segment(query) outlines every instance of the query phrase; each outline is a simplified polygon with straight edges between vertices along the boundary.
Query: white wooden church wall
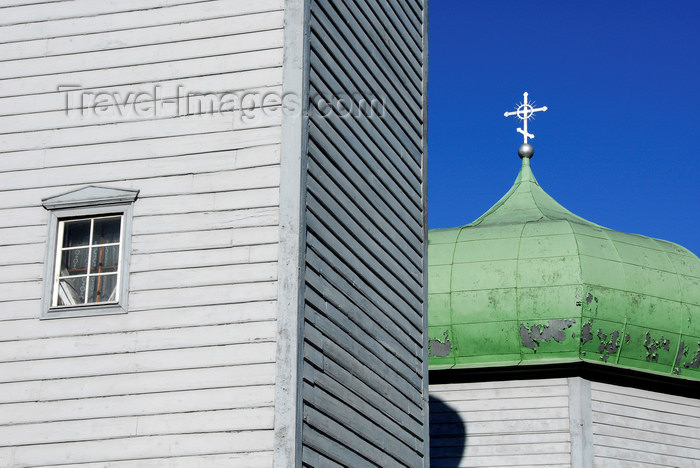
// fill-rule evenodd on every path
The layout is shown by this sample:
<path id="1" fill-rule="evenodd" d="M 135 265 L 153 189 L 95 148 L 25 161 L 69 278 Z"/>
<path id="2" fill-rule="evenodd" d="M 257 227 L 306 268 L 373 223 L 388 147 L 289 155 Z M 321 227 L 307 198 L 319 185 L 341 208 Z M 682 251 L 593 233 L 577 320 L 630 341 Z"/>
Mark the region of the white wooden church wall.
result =
<path id="1" fill-rule="evenodd" d="M 669 466 L 690 467 L 700 466 L 700 400 L 637 389 L 591 382 L 593 445 L 596 466 Z"/>
<path id="2" fill-rule="evenodd" d="M 700 466 L 700 401 L 696 399 L 575 378 L 568 378 L 442 384 L 430 386 L 431 452 L 431 467 L 521 466 L 602 467 L 643 467 L 654 466 L 693 467 Z"/>
<path id="3" fill-rule="evenodd" d="M 154 93 L 156 101 L 174 97 L 178 87 L 189 93 L 265 90 L 280 93 L 282 78 L 284 0 L 174 0 L 68 0 L 62 1 L 4 0 L 0 8 L 0 352 L 0 466 L 172 467 L 272 465 L 280 138 L 280 119 L 257 119 L 235 123 L 231 112 L 197 115 L 197 109 L 174 112 L 167 102 L 147 116 L 109 102 L 99 109 L 64 109 L 75 105 L 77 92 L 59 92 L 58 86 L 70 85 L 122 99 L 135 92 Z M 40 200 L 90 184 L 141 191 L 134 207 L 128 314 L 40 320 L 48 215 Z"/>
<path id="4" fill-rule="evenodd" d="M 527 466 L 544 465 L 550 467 L 571 467 L 571 445 L 569 411 L 569 386 L 566 378 L 556 379 L 522 380 L 430 385 L 430 437 L 431 467 Z"/>

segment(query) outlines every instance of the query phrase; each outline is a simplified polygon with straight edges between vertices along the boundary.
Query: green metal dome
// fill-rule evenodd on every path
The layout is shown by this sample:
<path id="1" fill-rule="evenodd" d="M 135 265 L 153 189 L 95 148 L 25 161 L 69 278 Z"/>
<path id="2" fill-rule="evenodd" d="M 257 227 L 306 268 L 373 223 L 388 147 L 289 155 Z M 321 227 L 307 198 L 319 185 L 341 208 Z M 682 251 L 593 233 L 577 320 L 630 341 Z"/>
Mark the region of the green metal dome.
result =
<path id="1" fill-rule="evenodd" d="M 435 370 L 453 368 L 491 367 L 585 361 L 700 380 L 700 259 L 688 250 L 676 244 L 639 235 L 616 232 L 585 220 L 568 211 L 541 189 L 530 168 L 530 160 L 523 157 L 521 170 L 513 186 L 499 202 L 473 223 L 453 229 L 437 229 L 429 231 L 429 308 L 430 368 Z"/>

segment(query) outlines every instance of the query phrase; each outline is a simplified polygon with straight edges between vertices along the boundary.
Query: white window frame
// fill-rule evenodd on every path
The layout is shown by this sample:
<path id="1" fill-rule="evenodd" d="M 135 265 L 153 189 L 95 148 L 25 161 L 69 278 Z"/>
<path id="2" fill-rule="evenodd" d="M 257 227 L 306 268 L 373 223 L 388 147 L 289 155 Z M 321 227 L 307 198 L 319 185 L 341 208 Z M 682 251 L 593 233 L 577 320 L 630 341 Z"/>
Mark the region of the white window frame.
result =
<path id="1" fill-rule="evenodd" d="M 67 317 L 77 317 L 97 315 L 122 314 L 128 312 L 128 292 L 133 206 L 139 191 L 117 189 L 95 186 L 89 186 L 43 200 L 43 205 L 49 212 L 48 240 L 44 274 L 44 289 L 42 299 L 42 319 L 49 319 Z M 60 222 L 76 219 L 96 218 L 113 215 L 121 215 L 120 249 L 119 256 L 116 300 L 111 302 L 81 304 L 69 306 L 54 306 L 54 291 L 57 280 L 59 260 L 58 256 L 63 239 L 59 232 Z"/>
<path id="2" fill-rule="evenodd" d="M 86 290 L 83 298 L 83 304 L 74 304 L 86 306 L 92 304 L 118 303 L 120 294 L 119 288 L 122 269 L 121 258 L 121 253 L 123 249 L 124 233 L 124 217 L 122 213 L 65 219 L 58 219 L 58 231 L 56 249 L 55 267 L 53 277 L 51 308 L 58 307 L 65 308 L 70 306 L 58 305 L 60 290 L 59 286 L 61 279 L 80 278 L 85 278 Z M 87 302 L 92 277 L 116 276 L 116 283 L 114 292 L 115 298 L 110 301 L 100 301 L 92 303 Z M 103 247 L 116 247 L 118 251 L 116 272 L 98 273 L 93 273 L 92 260 L 93 252 Z M 119 235 L 116 242 L 105 244 L 94 244 L 93 230 L 96 221 L 103 219 L 115 219 L 119 218 Z M 67 252 L 87 249 L 87 264 L 85 274 L 61 275 L 61 258 Z M 76 222 L 77 221 L 90 221 L 90 228 L 86 245 L 67 247 L 61 245 L 66 235 L 65 230 L 66 223 Z"/>

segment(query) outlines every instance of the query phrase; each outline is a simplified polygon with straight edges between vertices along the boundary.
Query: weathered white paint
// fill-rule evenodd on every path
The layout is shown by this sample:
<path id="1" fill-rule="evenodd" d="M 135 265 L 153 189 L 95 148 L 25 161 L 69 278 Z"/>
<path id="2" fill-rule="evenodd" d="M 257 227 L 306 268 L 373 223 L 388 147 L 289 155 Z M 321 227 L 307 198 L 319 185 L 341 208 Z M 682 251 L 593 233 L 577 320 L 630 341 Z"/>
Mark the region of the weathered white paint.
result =
<path id="1" fill-rule="evenodd" d="M 152 45 L 146 45 L 110 50 L 101 49 L 91 52 L 67 54 L 57 56 L 4 61 L 7 67 L 0 72 L 0 79 L 35 76 L 49 74 L 60 74 L 94 69 L 97 63 L 102 68 L 128 67 L 157 62 L 169 62 L 188 59 L 198 59 L 202 57 L 202 48 L 210 56 L 223 55 L 282 47 L 282 39 L 276 30 L 266 30 L 236 34 L 229 33 L 221 36 L 196 39 L 181 43 L 182 39 L 177 42 Z M 119 79 L 128 79 L 128 76 Z"/>
<path id="2" fill-rule="evenodd" d="M 94 165 L 90 169 L 97 170 L 104 165 L 113 170 L 101 174 L 106 180 L 106 186 L 118 185 L 142 186 L 141 197 L 173 195 L 181 194 L 183 185 L 190 185 L 189 193 L 208 193 L 219 185 L 207 183 L 212 177 L 229 177 L 231 185 L 228 191 L 256 188 L 262 178 L 266 179 L 269 187 L 276 187 L 279 176 L 272 166 L 279 165 L 279 144 L 219 151 L 226 141 L 222 136 L 212 135 L 207 138 L 192 137 L 195 142 L 180 141 L 181 145 L 168 148 L 154 147 L 146 153 L 137 153 L 142 157 L 149 160 L 149 173 L 141 175 L 136 172 L 143 166 L 143 162 L 135 159 L 133 154 L 126 155 L 118 167 L 104 162 L 98 166 Z M 6 209 L 26 207 L 26 199 L 30 197 L 42 199 L 58 191 L 52 186 L 43 186 L 30 189 L 8 190 L 0 200 L 0 208 Z M 87 150 L 83 158 L 76 159 L 74 154 L 66 153 L 46 161 L 42 167 L 48 168 L 61 159 L 71 166 L 93 163 Z M 126 180 L 116 178 L 114 172 L 122 166 L 132 171 L 132 177 Z M 232 177 L 227 171 L 248 169 L 247 177 Z M 173 168 L 184 168 L 198 169 L 187 174 L 173 174 Z M 125 149 L 135 151 L 139 149 L 138 143 L 124 142 Z M 84 184 L 65 184 L 60 187 L 71 189 L 79 188 Z M 74 152 L 79 153 L 79 146 Z M 168 139 L 164 144 L 172 140 Z"/>
<path id="3" fill-rule="evenodd" d="M 261 302 L 251 304 L 236 304 L 210 305 L 199 307 L 199 314 L 194 314 L 194 309 L 166 309 L 134 314 L 127 319 L 122 319 L 111 317 L 105 317 L 99 321 L 86 322 L 82 321 L 62 321 L 54 325 L 41 322 L 28 331 L 27 322 L 19 320 L 8 320 L 3 323 L 2 343 L 19 340 L 25 340 L 65 336 L 84 335 L 134 331 L 154 329 L 179 328 L 185 328 L 191 326 L 206 326 L 211 325 L 263 321 L 271 320 L 275 317 L 274 306 L 274 301 Z"/>
<path id="4" fill-rule="evenodd" d="M 304 0 L 287 0 L 285 11 L 285 44 L 283 93 L 289 93 L 298 97 L 302 107 L 298 113 L 285 113 L 282 123 L 282 154 L 280 192 L 278 321 L 275 430 L 274 441 L 274 468 L 301 467 L 301 427 L 302 423 L 301 400 L 302 377 L 301 372 L 303 315 L 302 311 L 303 295 L 302 267 L 304 260 L 304 236 L 303 197 L 305 182 L 305 160 L 307 133 L 308 84 L 308 2 Z"/>
<path id="5" fill-rule="evenodd" d="M 43 22 L 44 18 L 41 4 L 33 8 L 34 18 L 24 18 L 25 23 L 12 24 L 7 21 L 0 31 L 0 42 L 21 41 L 36 39 L 52 40 L 53 38 L 60 37 L 85 35 L 110 31 L 126 31 L 127 37 L 132 30 L 153 26 L 194 22 L 214 18 L 235 18 L 239 21 L 246 19 L 239 17 L 262 12 L 280 10 L 284 7 L 281 0 L 259 0 L 254 3 L 244 2 L 232 2 L 228 0 L 193 0 L 181 5 L 167 6 L 171 3 L 167 0 L 157 0 L 144 3 L 145 9 L 122 12 L 118 1 L 107 2 L 114 13 L 98 15 L 83 15 L 83 10 L 72 11 L 69 18 Z M 56 2 L 55 7 L 70 7 L 73 2 L 69 0 Z"/>
<path id="6" fill-rule="evenodd" d="M 592 382 L 591 389 L 593 432 L 593 449 L 597 466 L 700 466 L 700 400 L 637 389 Z"/>
<path id="7" fill-rule="evenodd" d="M 569 395 L 569 417 L 571 440 L 571 448 L 572 468 L 584 468 L 593 466 L 594 462 L 593 455 L 593 440 L 592 423 L 591 400 L 591 382 L 580 377 L 568 377 Z"/>
<path id="8" fill-rule="evenodd" d="M 23 361 L 0 364 L 4 379 L 9 382 L 47 379 L 134 373 L 228 365 L 247 365 L 253 363 L 274 362 L 274 343 L 246 343 L 244 344 L 207 346 L 203 347 L 146 351 L 138 353 L 128 353 L 78 357 L 36 361 Z"/>
<path id="9" fill-rule="evenodd" d="M 272 455 L 265 452 L 262 454 L 259 452 L 244 452 L 240 453 L 229 453 L 213 455 L 201 455 L 168 457 L 108 462 L 89 463 L 78 465 L 82 468 L 134 468 L 134 463 L 138 463 L 138 468 L 162 468 L 165 466 L 169 468 L 227 468 L 239 466 L 249 468 L 264 468 L 269 467 L 272 463 Z M 53 468 L 75 468 L 75 464 L 62 464 L 60 465 L 49 465 Z M 36 468 L 49 468 L 47 465 Z"/>
<path id="10" fill-rule="evenodd" d="M 169 78 L 158 81 L 161 95 L 165 98 L 178 97 L 178 85 L 190 90 L 215 92 L 249 90 L 273 90 L 280 82 L 279 72 L 274 66 L 267 70 L 248 70 L 238 71 L 237 67 L 233 66 L 231 71 L 225 71 L 209 77 L 193 76 L 187 75 L 180 78 Z M 34 95 L 6 97 L 0 97 L 0 102 L 5 110 L 0 110 L 0 116 L 16 116 L 20 122 L 28 118 L 25 114 L 41 112 L 60 111 L 77 108 L 77 102 L 67 101 L 65 92 L 54 91 L 43 95 L 39 102 Z M 103 91 L 118 94 L 123 97 L 129 93 L 148 92 L 153 91 L 153 83 L 134 83 L 99 88 Z M 77 123 L 82 120 L 80 113 L 70 113 Z M 40 122 L 36 122 L 34 126 L 41 128 Z"/>
<path id="11" fill-rule="evenodd" d="M 0 427 L 0 437 L 4 446 L 35 444 L 37 432 L 48 435 L 42 442 L 55 443 L 79 440 L 96 440 L 94 439 L 171 434 L 186 434 L 205 426 L 210 432 L 233 430 L 243 430 L 252 428 L 265 429 L 271 424 L 273 417 L 273 410 L 268 408 L 264 412 L 257 409 L 234 409 L 202 411 L 191 414 L 176 414 L 120 417 L 95 420 L 88 424 L 84 420 L 26 424 L 15 428 Z"/>
<path id="12" fill-rule="evenodd" d="M 95 441 L 84 441 L 56 444 L 47 444 L 39 451 L 32 445 L 0 449 L 0 465 L 5 466 L 40 466 L 44 464 L 71 464 L 76 465 L 97 461 L 130 460 L 133 466 L 139 466 L 141 458 L 164 457 L 175 457 L 197 455 L 244 453 L 268 453 L 272 448 L 272 431 L 259 430 L 257 431 L 215 432 L 201 434 L 186 434 L 128 437 L 128 444 L 124 438 L 106 439 Z"/>
<path id="13" fill-rule="evenodd" d="M 63 4 L 53 2 L 42 5 L 30 5 L 19 7 L 6 6 L 1 24 L 6 25 L 45 20 L 52 20 L 113 13 L 123 11 L 130 11 L 149 8 L 156 8 L 171 4 L 183 4 L 196 2 L 196 0 L 175 0 L 167 2 L 160 0 L 147 0 L 140 2 L 136 0 L 124 0 L 120 2 L 114 0 L 101 2 L 97 4 L 88 0 L 74 0 Z"/>
<path id="14" fill-rule="evenodd" d="M 176 96 L 178 85 L 195 94 L 241 90 L 281 92 L 284 36 L 284 1 L 176 0 L 67 0 L 47 2 L 15 0 L 0 5 L 0 220 L 0 406 L 0 466 L 158 467 L 265 466 L 272 465 L 276 366 L 281 118 L 279 114 L 241 126 L 232 113 L 197 116 L 196 112 L 139 116 L 108 105 L 103 114 L 65 115 L 66 95 L 56 89 L 63 84 L 125 95 L 158 87 L 164 100 Z M 86 317 L 39 321 L 46 247 L 48 215 L 40 200 L 90 184 L 141 191 L 134 206 L 128 313 L 118 316 Z"/>
<path id="15" fill-rule="evenodd" d="M 537 465 L 574 467 L 613 466 L 697 466 L 700 462 L 700 400 L 593 381 L 578 377 L 431 385 L 431 458 L 435 466 L 526 466 Z"/>
<path id="16" fill-rule="evenodd" d="M 436 466 L 528 466 L 535 465 L 558 466 L 571 466 L 571 442 L 569 415 L 569 386 L 566 378 L 557 379 L 523 380 L 431 385 L 431 461 Z"/>
<path id="17" fill-rule="evenodd" d="M 188 154 L 198 154 L 209 151 L 236 150 L 279 143 L 279 129 L 273 126 L 259 129 L 247 129 L 231 132 L 230 130 L 199 135 L 147 139 L 139 141 L 116 141 L 101 145 L 68 147 L 17 153 L 6 153 L 7 159 L 29 157 L 35 167 L 22 171 L 16 170 L 14 179 L 8 172 L 0 174 L 0 180 L 7 185 L 2 187 L 8 191 L 29 188 L 58 187 L 54 193 L 64 187 L 59 181 L 66 178 L 66 185 L 88 185 L 92 179 L 99 177 L 111 182 L 131 178 L 130 175 L 138 176 L 140 169 L 161 157 Z M 166 175 L 172 176 L 193 174 L 197 165 L 185 164 L 171 168 Z M 123 160 L 137 160 L 139 161 L 121 168 L 113 163 Z M 103 162 L 108 164 L 95 164 L 94 155 L 97 150 L 100 154 Z M 77 165 L 85 165 L 91 172 L 75 171 Z M 24 185 L 17 181 L 16 173 L 26 177 Z M 250 179 L 238 183 L 250 185 Z M 207 179 L 213 177 L 207 172 Z M 48 163 L 43 163 L 44 157 Z"/>
<path id="18" fill-rule="evenodd" d="M 241 366 L 218 367 L 170 371 L 157 371 L 153 373 L 135 373 L 125 379 L 123 375 L 116 375 L 71 378 L 49 381 L 42 387 L 38 387 L 31 382 L 21 382 L 0 384 L 0 397 L 5 401 L 15 403 L 109 396 L 197 389 L 206 386 L 206 388 L 224 388 L 234 386 L 264 385 L 270 382 L 270 368 L 273 364 L 267 364 L 250 364 L 245 367 L 245 372 L 241 372 Z"/>
<path id="19" fill-rule="evenodd" d="M 41 359 L 59 358 L 73 356 L 100 355 L 105 354 L 135 352 L 174 348 L 206 346 L 274 340 L 274 333 L 270 333 L 269 324 L 265 322 L 247 322 L 226 325 L 198 326 L 159 330 L 149 330 L 116 334 L 112 336 L 96 335 L 88 335 L 48 338 L 36 340 L 7 341 L 0 343 L 0 359 L 4 362 Z"/>
<path id="20" fill-rule="evenodd" d="M 0 55 L 5 60 L 24 60 L 29 61 L 35 58 L 57 56 L 84 52 L 110 50 L 117 50 L 129 47 L 140 47 L 156 44 L 223 36 L 266 30 L 271 23 L 279 23 L 283 12 L 277 11 L 248 14 L 245 22 L 232 24 L 228 17 L 209 19 L 201 19 L 197 21 L 139 28 L 131 30 L 127 37 L 121 31 L 107 32 L 99 32 L 82 36 L 80 43 L 76 44 L 72 36 L 24 41 L 21 50 L 9 43 L 0 44 Z"/>

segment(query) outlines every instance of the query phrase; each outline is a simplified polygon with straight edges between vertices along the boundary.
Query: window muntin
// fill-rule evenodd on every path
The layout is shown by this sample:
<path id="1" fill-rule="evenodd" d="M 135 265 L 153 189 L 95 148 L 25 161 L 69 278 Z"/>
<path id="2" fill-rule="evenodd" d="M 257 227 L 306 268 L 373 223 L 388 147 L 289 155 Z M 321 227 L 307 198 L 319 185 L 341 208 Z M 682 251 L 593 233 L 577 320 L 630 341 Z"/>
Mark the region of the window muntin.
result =
<path id="1" fill-rule="evenodd" d="M 123 246 L 124 226 L 123 214 L 59 220 L 58 230 L 54 280 L 51 307 L 68 307 L 86 305 L 119 303 L 121 269 L 120 260 Z"/>

